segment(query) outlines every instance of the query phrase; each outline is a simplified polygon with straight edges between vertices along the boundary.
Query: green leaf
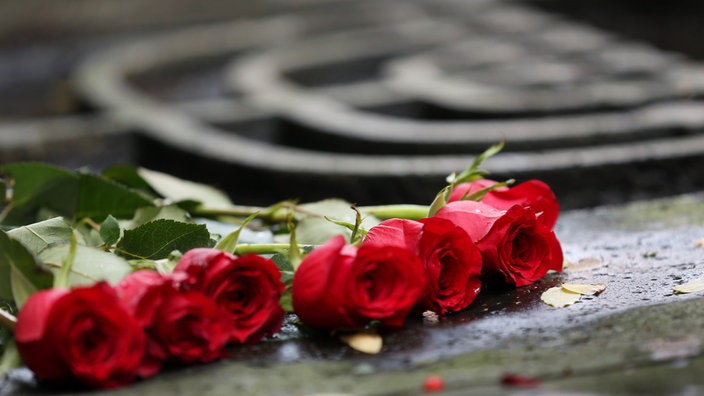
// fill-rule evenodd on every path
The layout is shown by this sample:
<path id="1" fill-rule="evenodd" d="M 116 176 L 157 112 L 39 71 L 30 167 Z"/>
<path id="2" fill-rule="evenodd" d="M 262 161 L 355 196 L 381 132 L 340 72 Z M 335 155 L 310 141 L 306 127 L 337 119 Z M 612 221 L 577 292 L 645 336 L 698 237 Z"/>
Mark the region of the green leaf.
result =
<path id="1" fill-rule="evenodd" d="M 465 182 L 477 180 L 483 178 L 488 172 L 479 169 L 479 167 L 486 159 L 499 153 L 504 148 L 505 143 L 503 141 L 495 145 L 491 146 L 481 154 L 475 158 L 471 166 L 456 176 L 451 175 L 452 180 L 448 180 L 448 183 L 453 184 L 457 184 Z"/>
<path id="2" fill-rule="evenodd" d="M 294 273 L 294 267 L 286 254 L 278 253 L 271 257 L 272 261 L 277 265 L 281 273 L 281 281 L 286 285 L 286 289 L 282 294 L 280 300 L 280 304 L 286 312 L 293 312 L 292 297 L 292 290 L 291 286 L 293 281 Z"/>
<path id="3" fill-rule="evenodd" d="M 355 223 L 353 224 L 348 222 L 332 219 L 326 216 L 325 219 L 339 226 L 346 228 L 352 232 L 349 239 L 349 243 L 355 245 L 361 244 L 361 242 L 367 234 L 367 230 L 361 227 L 363 219 L 360 211 L 354 206 L 351 207 L 356 213 Z M 292 231 L 292 237 L 293 235 L 293 229 Z"/>
<path id="4" fill-rule="evenodd" d="M 80 218 L 87 217 L 99 222 L 101 222 L 109 215 L 119 218 L 128 218 L 132 217 L 137 209 L 144 207 L 154 206 L 152 202 L 137 192 L 129 189 L 117 183 L 95 175 L 89 174 L 80 174 L 80 185 L 76 210 L 75 217 Z"/>
<path id="5" fill-rule="evenodd" d="M 240 235 L 243 230 L 247 224 L 257 217 L 258 213 L 254 213 L 245 219 L 238 228 L 234 231 L 230 233 L 223 238 L 216 244 L 215 249 L 216 249 L 230 253 L 234 253 L 235 250 L 239 241 Z"/>
<path id="6" fill-rule="evenodd" d="M 79 218 L 88 217 L 100 222 L 109 214 L 122 218 L 131 217 L 137 208 L 153 205 L 150 199 L 113 181 L 91 174 L 75 172 L 51 165 L 38 163 L 20 163 L 3 166 L 1 170 L 9 176 L 13 184 L 10 208 L 3 222 L 7 224 L 19 225 L 34 222 L 41 211 L 46 211 L 70 218 Z"/>
<path id="7" fill-rule="evenodd" d="M 120 226 L 118 222 L 112 215 L 108 215 L 104 221 L 100 225 L 100 235 L 105 245 L 110 246 L 114 245 L 119 240 L 120 236 Z"/>
<path id="8" fill-rule="evenodd" d="M 11 208 L 3 220 L 3 224 L 20 225 L 34 222 L 40 209 L 45 208 L 62 215 L 72 217 L 75 210 L 78 194 L 79 176 L 74 172 L 58 167 L 41 163 L 17 163 L 3 166 L 1 170 L 11 179 L 12 191 L 10 203 Z"/>
<path id="9" fill-rule="evenodd" d="M 0 298 L 10 300 L 15 297 L 13 290 L 13 279 L 17 278 L 21 278 L 34 287 L 35 291 L 52 287 L 53 279 L 51 274 L 43 270 L 36 258 L 22 243 L 9 237 L 7 233 L 0 231 Z M 19 289 L 15 292 L 20 295 L 28 291 L 28 289 Z M 18 286 L 18 288 L 28 286 L 24 284 Z M 18 273 L 13 275 L 11 271 L 17 271 Z M 21 301 L 15 301 L 20 305 Z"/>
<path id="10" fill-rule="evenodd" d="M 103 171 L 102 176 L 106 178 L 122 184 L 130 188 L 141 192 L 153 198 L 159 197 L 159 195 L 139 173 L 137 167 L 130 165 L 114 165 Z"/>
<path id="11" fill-rule="evenodd" d="M 288 286 L 285 291 L 282 294 L 279 302 L 281 307 L 283 308 L 285 312 L 289 312 L 290 313 L 294 312 L 292 301 L 292 289 Z"/>
<path id="12" fill-rule="evenodd" d="M 121 255 L 131 258 L 154 259 L 166 258 L 174 249 L 182 252 L 199 247 L 207 247 L 210 243 L 210 235 L 205 225 L 184 223 L 165 219 L 160 219 L 145 224 L 134 229 L 125 231 L 123 237 L 118 244 L 117 248 Z"/>
<path id="13" fill-rule="evenodd" d="M 132 268 L 125 259 L 97 248 L 79 245 L 76 245 L 75 252 L 68 281 L 68 286 L 78 286 L 91 285 L 98 281 L 104 280 L 112 284 L 118 283 L 121 279 L 132 271 Z M 39 257 L 43 262 L 52 272 L 57 273 L 68 258 L 72 247 L 68 243 L 52 246 L 42 252 Z"/>
<path id="14" fill-rule="evenodd" d="M 459 174 L 453 173 L 446 178 L 448 185 L 443 188 L 436 196 L 430 206 L 428 216 L 433 216 L 443 207 L 447 204 L 452 193 L 457 184 L 474 181 L 484 178 L 490 172 L 478 168 L 484 160 L 500 152 L 503 148 L 505 143 L 503 141 L 490 147 L 481 154 L 477 156 L 470 166 Z"/>
<path id="15" fill-rule="evenodd" d="M 62 217 L 56 217 L 51 219 L 31 224 L 14 229 L 8 232 L 12 238 L 20 242 L 32 252 L 37 254 L 52 244 L 70 241 L 72 234 L 72 228 L 66 223 Z"/>
<path id="16" fill-rule="evenodd" d="M 285 254 L 277 253 L 272 256 L 271 259 L 282 273 L 287 272 L 293 273 L 294 269 L 292 265 Z"/>
<path id="17" fill-rule="evenodd" d="M 0 179 L 0 204 L 4 204 L 6 199 L 7 193 L 7 187 L 5 181 L 2 179 Z"/>
<path id="18" fill-rule="evenodd" d="M 159 193 L 162 196 L 174 202 L 189 201 L 195 201 L 211 208 L 228 207 L 232 205 L 231 201 L 225 193 L 211 186 L 177 178 L 171 175 L 143 168 L 137 170 L 138 175 L 150 185 L 152 189 Z"/>
<path id="19" fill-rule="evenodd" d="M 21 367 L 22 363 L 20 356 L 15 344 L 14 339 L 10 339 L 5 345 L 4 350 L 0 364 L 0 378 L 6 373 L 11 370 L 16 368 Z"/>
<path id="20" fill-rule="evenodd" d="M 84 218 L 76 224 L 74 229 L 77 233 L 77 239 L 79 244 L 87 246 L 97 247 L 101 247 L 105 246 L 104 241 L 100 234 L 99 230 L 96 229 L 96 224 L 92 220 L 88 221 L 90 219 Z"/>
<path id="21" fill-rule="evenodd" d="M 181 252 L 175 251 L 171 253 L 180 253 L 178 254 L 171 254 L 168 258 L 156 260 L 149 260 L 143 259 L 129 260 L 129 264 L 133 267 L 133 270 L 143 269 L 147 269 L 154 270 L 161 274 L 171 274 L 182 256 Z"/>
<path id="22" fill-rule="evenodd" d="M 495 190 L 499 188 L 508 186 L 515 183 L 515 179 L 508 179 L 507 181 L 501 182 L 495 184 L 481 189 L 470 194 L 466 194 L 459 199 L 463 200 L 480 201 L 485 197 L 488 192 Z"/>
<path id="23" fill-rule="evenodd" d="M 453 191 L 451 186 L 446 186 L 438 193 L 429 207 L 428 216 L 433 216 L 443 207 L 448 203 L 449 199 L 449 192 Z"/>
<path id="24" fill-rule="evenodd" d="M 335 199 L 328 199 L 318 202 L 301 205 L 295 215 L 298 220 L 296 230 L 297 242 L 300 244 L 309 244 L 318 245 L 326 242 L 335 235 L 343 235 L 348 240 L 352 234 L 352 231 L 346 227 L 338 225 L 326 219 L 326 217 L 334 221 L 353 224 L 356 222 L 357 213 L 351 208 L 351 204 L 343 200 Z M 366 216 L 362 222 L 361 227 L 368 230 L 375 225 L 379 224 L 379 220 L 372 216 Z"/>
<path id="25" fill-rule="evenodd" d="M 12 294 L 15 302 L 18 308 L 21 308 L 27 299 L 34 293 L 38 291 L 38 290 L 26 276 L 13 265 L 10 269 L 10 279 L 12 286 Z"/>
<path id="26" fill-rule="evenodd" d="M 172 220 L 180 222 L 189 223 L 191 222 L 187 212 L 175 205 L 166 205 L 168 206 L 146 207 L 138 209 L 131 220 L 127 221 L 121 221 L 120 224 L 123 229 L 132 229 L 155 220 L 164 219 Z"/>

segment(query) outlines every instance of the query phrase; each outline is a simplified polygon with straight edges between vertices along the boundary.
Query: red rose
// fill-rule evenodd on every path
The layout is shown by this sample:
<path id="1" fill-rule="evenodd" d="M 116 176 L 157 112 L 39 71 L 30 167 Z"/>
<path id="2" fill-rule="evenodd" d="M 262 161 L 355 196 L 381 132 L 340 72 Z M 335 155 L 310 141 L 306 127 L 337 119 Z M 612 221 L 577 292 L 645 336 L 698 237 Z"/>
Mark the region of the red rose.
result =
<path id="1" fill-rule="evenodd" d="M 436 217 L 432 217 L 417 221 L 398 219 L 387 220 L 370 229 L 364 241 L 363 245 L 404 247 L 414 252 L 424 265 L 427 281 L 425 293 L 417 305 L 421 310 L 431 310 L 439 314 L 459 311 L 470 305 L 480 291 L 482 259 L 481 254 L 466 232 L 450 221 Z"/>
<path id="2" fill-rule="evenodd" d="M 316 328 L 333 330 L 363 327 L 373 320 L 377 320 L 388 326 L 400 327 L 409 311 L 422 295 L 425 288 L 425 276 L 423 266 L 419 259 L 407 249 L 394 246 L 387 247 L 365 246 L 358 248 L 346 244 L 343 236 L 336 236 L 306 256 L 294 274 L 292 294 L 294 310 L 300 319 L 308 325 Z"/>
<path id="3" fill-rule="evenodd" d="M 116 287 L 117 292 L 123 303 L 145 330 L 154 323 L 158 309 L 162 306 L 165 298 L 175 286 L 172 278 L 163 276 L 152 270 L 139 270 L 128 275 L 121 280 Z M 147 350 L 138 372 L 140 377 L 145 378 L 155 375 L 159 372 L 164 362 L 169 358 L 168 353 L 161 342 L 148 333 L 147 338 Z"/>
<path id="4" fill-rule="evenodd" d="M 507 210 L 514 205 L 519 205 L 533 210 L 542 224 L 551 229 L 553 228 L 557 220 L 559 213 L 559 205 L 556 196 L 547 184 L 539 180 L 529 180 L 511 187 L 501 187 L 487 193 L 481 201 L 500 210 Z M 451 195 L 449 201 L 451 202 L 461 200 L 463 196 L 470 194 L 497 183 L 496 181 L 485 179 L 473 182 L 463 183 L 456 186 Z"/>
<path id="5" fill-rule="evenodd" d="M 270 260 L 254 254 L 238 257 L 216 249 L 200 248 L 188 251 L 181 259 L 175 269 L 173 274 L 182 274 L 186 277 L 181 283 L 185 289 L 201 291 L 216 302 L 220 307 L 230 313 L 234 328 L 232 332 L 232 340 L 239 343 L 256 343 L 264 337 L 275 333 L 280 330 L 285 312 L 280 305 L 281 295 L 285 289 L 278 267 Z"/>
<path id="6" fill-rule="evenodd" d="M 60 289 L 45 290 L 32 294 L 20 311 L 15 334 L 16 344 L 21 357 L 26 365 L 39 378 L 52 381 L 64 381 L 74 378 L 92 387 L 109 388 L 127 384 L 134 380 L 145 350 L 145 336 L 140 326 L 121 304 L 114 290 L 107 283 L 101 282 L 89 287 L 80 287 L 72 290 Z"/>
<path id="7" fill-rule="evenodd" d="M 159 340 L 172 360 L 186 363 L 205 362 L 213 361 L 226 355 L 225 347 L 229 340 L 232 329 L 232 324 L 223 311 L 211 300 L 202 293 L 193 291 L 180 291 L 174 290 L 167 295 L 163 304 L 157 311 L 154 322 L 147 330 L 149 334 Z"/>
<path id="8" fill-rule="evenodd" d="M 483 254 L 483 267 L 482 274 L 488 278 L 501 277 L 507 283 L 521 286 L 530 284 L 541 278 L 550 270 L 561 271 L 563 262 L 562 248 L 553 231 L 539 222 L 531 209 L 516 205 L 506 210 L 499 210 L 484 203 L 471 201 L 459 201 L 449 203 L 436 214 L 437 217 L 448 219 L 464 229 Z"/>
<path id="9" fill-rule="evenodd" d="M 209 298 L 200 292 L 179 290 L 172 276 L 163 276 L 151 270 L 141 270 L 128 275 L 116 286 L 128 308 L 135 316 L 144 329 L 148 337 L 147 355 L 139 375 L 146 376 L 155 374 L 164 360 L 188 363 L 207 362 L 220 358 L 226 354 L 225 347 L 229 340 L 233 325 L 226 312 L 220 308 Z"/>

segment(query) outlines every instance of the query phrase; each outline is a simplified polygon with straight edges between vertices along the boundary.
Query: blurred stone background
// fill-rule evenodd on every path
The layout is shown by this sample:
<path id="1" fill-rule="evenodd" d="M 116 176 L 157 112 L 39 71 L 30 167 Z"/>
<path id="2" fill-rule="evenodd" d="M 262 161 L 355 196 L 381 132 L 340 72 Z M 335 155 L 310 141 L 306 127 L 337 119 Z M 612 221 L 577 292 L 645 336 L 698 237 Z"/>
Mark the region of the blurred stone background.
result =
<path id="1" fill-rule="evenodd" d="M 137 164 L 222 187 L 239 203 L 264 204 L 287 198 L 316 199 L 336 195 L 363 204 L 398 202 L 427 203 L 442 184 L 445 175 L 466 168 L 476 153 L 505 138 L 506 151 L 485 164 L 496 178 L 542 178 L 553 186 L 565 209 L 701 190 L 704 155 L 704 108 L 700 100 L 704 84 L 701 2 L 550 0 L 518 1 L 482 0 L 297 0 L 236 1 L 92 0 L 7 0 L 0 2 L 0 161 L 42 160 L 74 168 L 86 166 L 98 171 L 116 162 Z"/>
<path id="2" fill-rule="evenodd" d="M 468 166 L 475 155 L 503 138 L 507 143 L 505 152 L 485 163 L 497 178 L 543 178 L 554 188 L 564 209 L 695 192 L 674 198 L 563 212 L 557 229 L 569 267 L 528 287 L 482 293 L 470 309 L 432 327 L 412 319 L 404 331 L 386 335 L 383 354 L 372 356 L 358 354 L 333 338 L 306 338 L 290 322 L 274 340 L 233 351 L 233 356 L 218 363 L 170 371 L 110 394 L 319 394 L 326 392 L 381 395 L 418 394 L 426 377 L 439 373 L 447 383 L 445 394 L 552 394 L 695 395 L 704 393 L 704 341 L 701 293 L 675 294 L 672 288 L 702 276 L 704 125 L 704 83 L 702 27 L 704 4 L 698 1 L 556 0 L 510 1 L 488 0 L 265 0 L 251 1 L 121 0 L 0 0 L 0 163 L 35 159 L 69 167 L 99 170 L 116 163 L 133 163 L 219 186 L 229 192 L 237 203 L 266 204 L 293 197 L 309 200 L 336 195 L 363 204 L 430 201 L 447 174 Z M 542 291 L 565 282 L 606 284 L 605 292 L 560 310 L 539 301 Z M 28 370 L 19 369 L 0 379 L 0 395 L 76 394 L 72 389 L 49 390 L 36 382 Z M 525 375 L 543 382 L 538 389 L 506 388 L 500 380 L 507 374 Z"/>

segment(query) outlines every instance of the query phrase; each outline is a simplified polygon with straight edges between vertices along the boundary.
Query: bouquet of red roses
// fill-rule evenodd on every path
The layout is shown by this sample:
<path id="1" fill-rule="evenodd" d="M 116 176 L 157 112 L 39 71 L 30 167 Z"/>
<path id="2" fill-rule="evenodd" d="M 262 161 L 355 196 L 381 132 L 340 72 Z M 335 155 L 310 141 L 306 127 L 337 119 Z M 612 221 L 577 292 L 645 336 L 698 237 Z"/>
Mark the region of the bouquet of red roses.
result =
<path id="1" fill-rule="evenodd" d="M 557 199 L 547 184 L 534 179 L 516 185 L 488 180 L 479 166 L 483 159 L 501 150 L 499 144 L 478 157 L 468 170 L 448 176 L 448 184 L 429 206 L 391 205 L 358 208 L 338 200 L 302 205 L 286 201 L 267 208 L 236 207 L 218 190 L 143 169 L 116 166 L 99 175 L 70 171 L 41 164 L 14 164 L 2 167 L 10 182 L 3 185 L 8 198 L 1 222 L 14 227 L 0 233 L 0 299 L 7 302 L 8 309 L 0 310 L 1 323 L 13 332 L 13 341 L 5 344 L 4 360 L 16 356 L 41 379 L 52 382 L 78 381 L 91 387 L 116 387 L 157 374 L 167 364 L 188 364 L 211 361 L 227 355 L 228 347 L 256 343 L 280 330 L 287 311 L 295 314 L 302 325 L 335 333 L 364 330 L 373 327 L 401 328 L 408 316 L 430 312 L 440 318 L 468 307 L 484 287 L 495 285 L 526 286 L 542 278 L 549 270 L 562 271 L 562 250 L 553 230 L 559 211 Z M 254 225 L 268 236 L 265 241 L 245 242 L 243 235 Z M 209 231 L 231 222 L 240 225 L 224 234 Z M 285 232 L 274 235 L 274 224 Z"/>

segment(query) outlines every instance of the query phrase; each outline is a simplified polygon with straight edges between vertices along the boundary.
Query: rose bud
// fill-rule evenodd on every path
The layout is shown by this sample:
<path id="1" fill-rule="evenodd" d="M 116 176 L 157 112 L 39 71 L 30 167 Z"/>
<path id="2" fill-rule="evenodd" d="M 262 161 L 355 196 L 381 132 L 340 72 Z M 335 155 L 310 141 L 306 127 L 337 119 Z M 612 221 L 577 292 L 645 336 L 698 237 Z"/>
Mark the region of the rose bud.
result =
<path id="1" fill-rule="evenodd" d="M 40 291 L 31 295 L 20 311 L 14 335 L 18 351 L 24 363 L 40 379 L 58 382 L 64 382 L 74 379 L 93 387 L 111 388 L 127 384 L 134 380 L 145 352 L 145 336 L 140 325 L 121 304 L 114 290 L 104 281 L 89 287 L 80 287 L 72 290 L 62 289 L 52 289 Z"/>
<path id="2" fill-rule="evenodd" d="M 508 284 L 519 286 L 531 284 L 540 279 L 550 270 L 561 271 L 563 262 L 563 256 L 560 244 L 552 230 L 539 222 L 531 209 L 516 205 L 506 210 L 499 210 L 484 203 L 471 201 L 459 201 L 446 204 L 435 216 L 450 220 L 467 232 L 481 252 L 483 259 L 482 277 L 489 280 L 500 278 Z"/>
<path id="3" fill-rule="evenodd" d="M 233 325 L 226 312 L 220 308 L 209 298 L 200 292 L 179 290 L 175 281 L 171 276 L 163 276 L 151 270 L 141 270 L 128 275 L 117 285 L 117 289 L 128 308 L 143 327 L 148 337 L 147 354 L 140 373 L 144 377 L 155 374 L 165 360 L 187 363 L 206 362 L 215 360 L 226 355 L 225 347 L 229 340 Z"/>
<path id="4" fill-rule="evenodd" d="M 303 322 L 312 327 L 328 330 L 362 328 L 376 319 L 385 326 L 400 327 L 409 311 L 422 295 L 425 288 L 425 272 L 419 259 L 407 249 L 394 246 L 387 247 L 365 246 L 358 248 L 346 244 L 343 236 L 336 236 L 306 256 L 294 274 L 292 294 L 294 311 Z"/>
<path id="5" fill-rule="evenodd" d="M 370 229 L 362 245 L 387 246 L 396 246 L 409 249 L 420 258 L 424 266 L 427 282 L 424 296 L 415 307 L 422 311 L 430 310 L 441 315 L 462 310 L 473 302 L 481 287 L 481 275 L 482 259 L 481 254 L 466 232 L 448 220 L 434 217 L 417 220 L 393 219 L 387 220 Z"/>
<path id="6" fill-rule="evenodd" d="M 181 284 L 184 289 L 201 291 L 216 302 L 218 306 L 230 313 L 230 319 L 234 326 L 231 336 L 233 342 L 251 344 L 260 341 L 263 337 L 275 334 L 280 330 L 285 312 L 280 305 L 281 295 L 285 289 L 279 269 L 273 261 L 254 254 L 239 257 L 216 249 L 198 248 L 186 252 L 174 269 L 174 274 L 186 276 Z"/>
<path id="7" fill-rule="evenodd" d="M 542 181 L 533 179 L 524 182 L 511 187 L 500 187 L 487 193 L 481 201 L 482 202 L 500 210 L 506 210 L 515 205 L 519 205 L 527 208 L 531 208 L 537 215 L 539 221 L 548 228 L 552 229 L 556 223 L 559 213 L 559 205 L 556 196 L 548 185 Z M 472 182 L 462 183 L 455 187 L 449 199 L 450 202 L 461 200 L 465 196 L 498 183 L 496 181 L 485 179 Z"/>

